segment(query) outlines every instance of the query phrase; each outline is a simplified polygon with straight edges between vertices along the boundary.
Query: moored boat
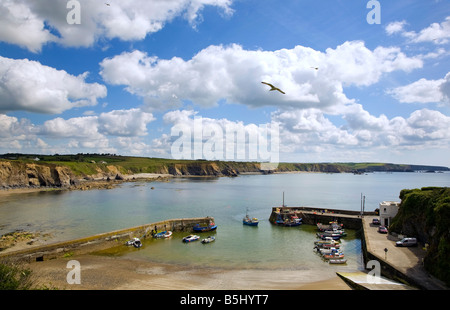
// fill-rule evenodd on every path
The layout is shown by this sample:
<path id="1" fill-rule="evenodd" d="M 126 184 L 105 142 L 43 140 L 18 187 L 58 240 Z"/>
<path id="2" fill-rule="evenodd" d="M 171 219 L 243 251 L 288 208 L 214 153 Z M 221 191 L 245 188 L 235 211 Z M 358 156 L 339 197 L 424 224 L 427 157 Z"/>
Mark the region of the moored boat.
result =
<path id="1" fill-rule="evenodd" d="M 206 243 L 210 243 L 215 241 L 215 237 L 213 236 L 209 236 L 206 238 L 202 239 L 201 243 L 205 244 Z"/>
<path id="2" fill-rule="evenodd" d="M 336 248 L 324 249 L 322 248 L 316 248 L 316 249 L 319 253 L 323 255 L 327 254 L 342 253 Z"/>
<path id="3" fill-rule="evenodd" d="M 185 237 L 181 240 L 186 243 L 187 243 L 191 242 L 196 241 L 201 237 L 197 235 L 189 235 Z"/>
<path id="4" fill-rule="evenodd" d="M 172 236 L 172 231 L 164 231 L 153 235 L 154 238 L 168 238 Z"/>
<path id="5" fill-rule="evenodd" d="M 341 252 L 337 252 L 335 253 L 325 254 L 321 256 L 325 259 L 342 259 L 344 258 L 344 254 Z"/>
<path id="6" fill-rule="evenodd" d="M 317 233 L 317 237 L 322 238 L 320 239 L 325 240 L 325 238 L 332 238 L 334 240 L 339 240 L 342 236 L 339 234 L 325 234 Z"/>
<path id="7" fill-rule="evenodd" d="M 133 247 L 138 248 L 142 247 L 142 243 L 139 238 L 136 237 L 126 242 L 126 245 L 129 246 L 135 246 Z"/>
<path id="8" fill-rule="evenodd" d="M 330 259 L 329 262 L 329 264 L 345 264 L 347 261 L 347 259 Z"/>
<path id="9" fill-rule="evenodd" d="M 217 229 L 217 225 L 213 222 L 212 221 L 206 226 L 200 226 L 200 224 L 196 224 L 193 228 L 194 231 L 197 232 L 201 232 L 212 231 Z"/>
<path id="10" fill-rule="evenodd" d="M 257 226 L 259 224 L 259 220 L 256 218 L 250 218 L 250 216 L 248 214 L 248 209 L 246 215 L 243 219 L 243 223 L 244 225 L 253 226 Z"/>

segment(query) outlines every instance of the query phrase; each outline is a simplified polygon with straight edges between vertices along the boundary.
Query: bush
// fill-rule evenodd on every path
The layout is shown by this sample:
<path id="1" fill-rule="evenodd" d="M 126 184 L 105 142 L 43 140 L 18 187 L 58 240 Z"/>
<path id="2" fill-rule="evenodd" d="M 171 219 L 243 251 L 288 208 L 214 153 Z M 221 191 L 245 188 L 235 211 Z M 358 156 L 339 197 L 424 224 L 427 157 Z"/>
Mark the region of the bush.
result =
<path id="1" fill-rule="evenodd" d="M 0 262 L 0 290 L 27 290 L 32 288 L 33 283 L 31 275 L 31 270 L 24 268 L 18 264 L 10 261 L 6 261 L 4 262 Z"/>

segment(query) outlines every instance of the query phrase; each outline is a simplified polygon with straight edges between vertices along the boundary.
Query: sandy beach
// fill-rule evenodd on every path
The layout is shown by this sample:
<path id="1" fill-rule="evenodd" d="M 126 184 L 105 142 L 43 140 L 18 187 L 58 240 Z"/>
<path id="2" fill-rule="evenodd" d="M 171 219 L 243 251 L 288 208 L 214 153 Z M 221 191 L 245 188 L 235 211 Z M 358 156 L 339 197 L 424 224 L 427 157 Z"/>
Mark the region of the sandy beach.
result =
<path id="1" fill-rule="evenodd" d="M 25 265 L 32 270 L 35 277 L 36 283 L 63 290 L 351 290 L 334 272 L 325 272 L 314 270 L 286 270 L 280 269 L 274 270 L 198 268 L 193 267 L 158 263 L 140 260 L 94 255 L 80 255 L 80 256 L 33 263 Z M 68 284 L 66 278 L 71 269 L 66 267 L 70 260 L 77 260 L 80 264 L 80 284 Z"/>

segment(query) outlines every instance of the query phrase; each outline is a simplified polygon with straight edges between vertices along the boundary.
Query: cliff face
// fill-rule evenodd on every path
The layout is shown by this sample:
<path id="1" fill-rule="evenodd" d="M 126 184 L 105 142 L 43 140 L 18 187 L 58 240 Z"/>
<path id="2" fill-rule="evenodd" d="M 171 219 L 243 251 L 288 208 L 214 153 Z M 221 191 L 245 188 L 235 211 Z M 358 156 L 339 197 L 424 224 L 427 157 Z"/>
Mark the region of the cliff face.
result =
<path id="1" fill-rule="evenodd" d="M 74 179 L 73 174 L 70 169 L 66 167 L 48 164 L 43 165 L 30 163 L 16 162 L 0 161 L 0 187 L 6 188 L 7 187 L 47 186 L 64 187 L 70 186 Z"/>
<path id="2" fill-rule="evenodd" d="M 402 190 L 400 194 L 401 202 L 400 208 L 389 229 L 394 232 L 405 234 L 412 237 L 415 237 L 421 242 L 429 245 L 424 261 L 425 268 L 433 275 L 450 285 L 450 192 L 450 188 L 429 187 L 427 188 L 408 190 Z"/>

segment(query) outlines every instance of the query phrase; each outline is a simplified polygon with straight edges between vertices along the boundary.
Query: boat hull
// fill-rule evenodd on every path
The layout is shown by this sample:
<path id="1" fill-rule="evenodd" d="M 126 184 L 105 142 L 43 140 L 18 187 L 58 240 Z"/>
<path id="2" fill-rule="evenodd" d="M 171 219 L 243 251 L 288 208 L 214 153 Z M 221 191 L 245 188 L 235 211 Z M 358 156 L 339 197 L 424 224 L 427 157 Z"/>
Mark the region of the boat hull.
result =
<path id="1" fill-rule="evenodd" d="M 217 225 L 213 225 L 211 226 L 203 226 L 205 227 L 199 226 L 194 226 L 193 229 L 195 232 L 202 232 L 213 231 L 217 229 Z"/>

